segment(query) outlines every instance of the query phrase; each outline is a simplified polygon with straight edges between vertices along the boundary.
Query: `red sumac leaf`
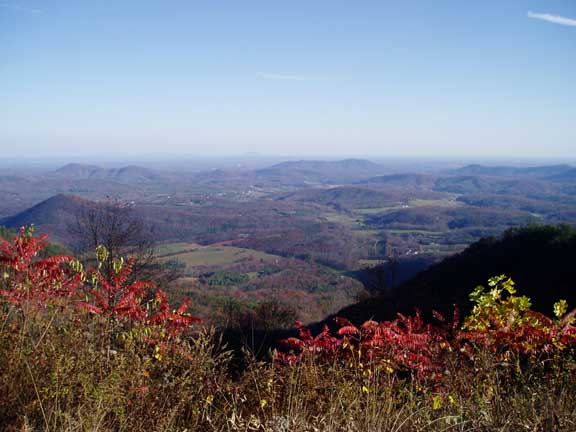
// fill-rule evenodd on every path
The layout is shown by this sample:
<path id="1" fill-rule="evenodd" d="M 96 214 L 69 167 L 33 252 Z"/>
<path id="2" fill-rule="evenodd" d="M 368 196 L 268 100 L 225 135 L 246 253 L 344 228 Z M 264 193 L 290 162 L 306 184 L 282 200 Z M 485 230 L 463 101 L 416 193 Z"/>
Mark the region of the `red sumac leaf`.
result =
<path id="1" fill-rule="evenodd" d="M 338 335 L 356 335 L 360 334 L 360 331 L 356 327 L 352 325 L 348 325 L 339 329 L 337 332 Z"/>

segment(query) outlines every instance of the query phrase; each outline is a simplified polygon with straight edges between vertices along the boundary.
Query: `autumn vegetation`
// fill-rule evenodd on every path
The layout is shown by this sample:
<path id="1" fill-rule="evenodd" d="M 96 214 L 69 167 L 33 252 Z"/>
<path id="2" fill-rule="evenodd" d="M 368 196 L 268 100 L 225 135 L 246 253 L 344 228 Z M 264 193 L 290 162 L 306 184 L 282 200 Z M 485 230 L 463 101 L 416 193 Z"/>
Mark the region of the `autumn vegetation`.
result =
<path id="1" fill-rule="evenodd" d="M 297 335 L 283 339 L 265 360 L 257 359 L 248 347 L 233 352 L 225 343 L 221 329 L 209 328 L 188 312 L 189 302 L 172 307 L 165 292 L 134 274 L 134 260 L 111 255 L 105 247 L 97 247 L 94 266 L 87 268 L 73 257 L 62 255 L 43 257 L 41 252 L 47 245 L 46 239 L 23 229 L 9 241 L 0 239 L 0 428 L 7 430 L 86 431 L 251 431 L 494 431 L 576 431 L 576 310 L 559 298 L 548 315 L 533 310 L 529 299 L 517 293 L 513 280 L 501 274 L 471 291 L 472 312 L 461 319 L 457 306 L 448 317 L 436 312 L 427 320 L 417 311 L 386 322 L 367 321 L 358 326 L 341 317 L 317 334 L 297 322 Z"/>

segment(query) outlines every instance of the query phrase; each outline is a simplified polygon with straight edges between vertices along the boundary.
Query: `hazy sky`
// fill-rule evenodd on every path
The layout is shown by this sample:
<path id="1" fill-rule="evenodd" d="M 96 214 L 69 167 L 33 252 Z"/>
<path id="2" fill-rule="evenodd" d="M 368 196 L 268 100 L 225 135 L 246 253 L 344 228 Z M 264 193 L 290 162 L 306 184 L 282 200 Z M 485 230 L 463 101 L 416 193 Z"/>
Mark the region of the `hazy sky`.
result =
<path id="1" fill-rule="evenodd" d="M 67 155 L 208 154 L 237 154 L 254 151 L 269 154 L 326 154 L 476 156 L 495 155 L 550 156 L 576 155 L 576 0 L 484 0 L 480 1 L 382 0 L 228 0 L 0 0 L 0 149 L 4 155 Z"/>

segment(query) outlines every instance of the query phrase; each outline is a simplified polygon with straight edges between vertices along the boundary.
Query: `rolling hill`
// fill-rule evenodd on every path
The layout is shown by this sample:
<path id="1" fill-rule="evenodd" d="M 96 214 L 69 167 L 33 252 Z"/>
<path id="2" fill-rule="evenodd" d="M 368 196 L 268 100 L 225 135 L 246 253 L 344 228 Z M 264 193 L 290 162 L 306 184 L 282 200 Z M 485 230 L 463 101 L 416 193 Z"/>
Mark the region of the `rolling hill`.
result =
<path id="1" fill-rule="evenodd" d="M 111 179 L 128 182 L 151 181 L 158 179 L 159 175 L 155 172 L 147 168 L 131 165 L 119 168 L 111 168 L 109 169 L 94 165 L 75 163 L 70 163 L 48 174 L 48 177 L 53 177 L 69 179 L 88 178 L 92 178 L 96 179 L 101 178 Z"/>
<path id="2" fill-rule="evenodd" d="M 406 198 L 406 194 L 403 194 L 398 191 L 387 191 L 375 190 L 365 187 L 345 186 L 330 188 L 311 188 L 301 189 L 292 193 L 284 194 L 277 199 L 281 201 L 294 201 L 319 204 L 339 208 L 351 209 L 360 208 L 374 208 L 387 206 L 401 202 Z"/>
<path id="3" fill-rule="evenodd" d="M 527 167 L 503 166 L 489 166 L 478 164 L 472 164 L 452 171 L 453 174 L 460 175 L 473 175 L 503 177 L 526 176 L 544 178 L 552 176 L 560 175 L 575 168 L 570 165 L 564 164 Z"/>
<path id="4" fill-rule="evenodd" d="M 576 182 L 576 168 L 572 168 L 570 169 L 553 175 L 547 178 L 549 179 L 549 180 L 557 182 L 561 182 L 572 183 Z"/>
<path id="5" fill-rule="evenodd" d="M 94 165 L 75 163 L 71 163 L 57 169 L 49 174 L 47 175 L 53 177 L 76 178 L 106 177 L 109 171 L 104 168 Z"/>
<path id="6" fill-rule="evenodd" d="M 402 174 L 397 174 L 378 176 L 362 181 L 363 184 L 378 185 L 402 189 L 430 189 L 434 183 L 435 177 L 423 174 L 404 173 Z"/>
<path id="7" fill-rule="evenodd" d="M 59 194 L 48 199 L 40 203 L 13 216 L 1 219 L 0 224 L 10 228 L 17 229 L 23 226 L 34 224 L 39 233 L 50 233 L 50 239 L 63 244 L 67 244 L 66 240 L 68 236 L 67 230 L 68 224 L 73 223 L 75 216 L 95 204 L 90 201 L 86 200 L 77 196 L 68 194 Z"/>
<path id="8" fill-rule="evenodd" d="M 347 159 L 336 161 L 311 160 L 289 161 L 280 163 L 267 168 L 255 171 L 257 175 L 266 178 L 280 178 L 297 183 L 316 182 L 331 182 L 336 184 L 364 179 L 370 177 L 385 173 L 387 168 L 370 161 L 361 159 Z"/>
<path id="9" fill-rule="evenodd" d="M 543 196 L 557 192 L 556 186 L 549 182 L 538 179 L 528 178 L 524 179 L 514 178 L 503 178 L 472 175 L 461 176 L 443 177 L 437 179 L 434 185 L 434 190 L 441 192 L 447 192 L 461 194 L 481 193 L 494 194 L 513 194 Z"/>

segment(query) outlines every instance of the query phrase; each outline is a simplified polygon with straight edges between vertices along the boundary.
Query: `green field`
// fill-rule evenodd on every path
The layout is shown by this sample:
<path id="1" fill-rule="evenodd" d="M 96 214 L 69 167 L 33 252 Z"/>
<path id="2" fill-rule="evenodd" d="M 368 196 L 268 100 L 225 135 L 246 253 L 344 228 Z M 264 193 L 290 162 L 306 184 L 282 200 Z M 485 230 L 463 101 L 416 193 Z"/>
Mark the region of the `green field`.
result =
<path id="1" fill-rule="evenodd" d="M 418 230 L 416 229 L 408 229 L 404 230 L 400 229 L 389 229 L 383 231 L 390 234 L 402 235 L 403 234 L 418 234 L 437 237 L 445 235 L 445 232 L 437 231 Z"/>
<path id="2" fill-rule="evenodd" d="M 458 207 L 463 205 L 463 204 L 453 199 L 441 199 L 433 200 L 419 199 L 409 200 L 406 204 L 394 204 L 389 206 L 376 208 L 360 208 L 352 210 L 355 213 L 361 215 L 369 215 L 378 214 L 415 207 Z"/>
<path id="3" fill-rule="evenodd" d="M 340 223 L 348 226 L 353 228 L 362 226 L 363 222 L 361 217 L 354 217 L 343 213 L 333 212 L 323 214 L 323 218 L 329 222 L 336 223 Z"/>
<path id="4" fill-rule="evenodd" d="M 357 214 L 364 215 L 368 215 L 384 213 L 396 210 L 399 210 L 408 207 L 401 205 L 395 205 L 391 206 L 375 208 L 366 208 L 354 209 L 353 212 Z"/>
<path id="5" fill-rule="evenodd" d="M 279 259 L 277 256 L 250 249 L 239 248 L 231 246 L 221 246 L 217 245 L 207 246 L 199 246 L 195 244 L 183 243 L 175 243 L 171 244 L 163 245 L 165 253 L 159 254 L 161 259 L 177 260 L 185 263 L 188 269 L 201 266 L 225 266 L 249 259 L 272 261 Z"/>
<path id="6" fill-rule="evenodd" d="M 453 199 L 425 200 L 427 199 L 416 199 L 408 201 L 408 207 L 456 207 L 463 206 L 463 203 L 456 201 Z"/>
<path id="7" fill-rule="evenodd" d="M 195 243 L 178 242 L 174 243 L 161 244 L 156 247 L 156 255 L 160 257 L 167 255 L 177 254 L 180 253 L 196 249 L 202 247 L 202 246 Z"/>

